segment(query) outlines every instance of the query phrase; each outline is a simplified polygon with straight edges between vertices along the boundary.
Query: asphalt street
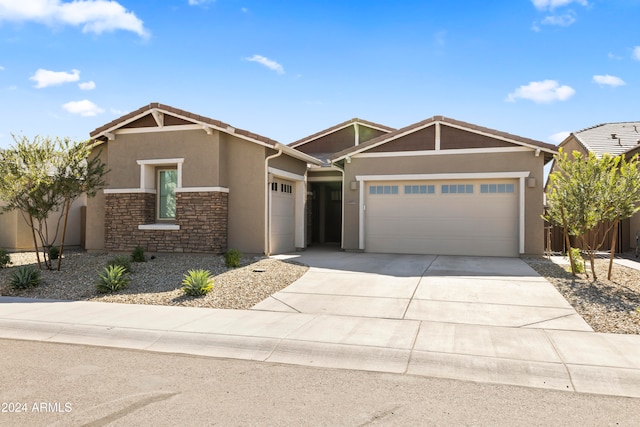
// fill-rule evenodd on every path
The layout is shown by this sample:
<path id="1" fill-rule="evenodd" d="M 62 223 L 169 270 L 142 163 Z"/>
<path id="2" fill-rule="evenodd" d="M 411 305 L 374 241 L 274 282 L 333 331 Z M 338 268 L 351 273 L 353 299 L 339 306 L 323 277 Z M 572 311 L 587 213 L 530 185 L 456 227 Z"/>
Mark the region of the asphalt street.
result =
<path id="1" fill-rule="evenodd" d="M 308 367 L 87 346 L 0 339 L 0 425 L 23 426 L 66 425 L 115 426 L 146 425 L 162 426 L 177 425 L 349 425 L 542 425 L 546 426 L 637 425 L 640 415 L 640 399 L 605 396 L 405 375 Z"/>

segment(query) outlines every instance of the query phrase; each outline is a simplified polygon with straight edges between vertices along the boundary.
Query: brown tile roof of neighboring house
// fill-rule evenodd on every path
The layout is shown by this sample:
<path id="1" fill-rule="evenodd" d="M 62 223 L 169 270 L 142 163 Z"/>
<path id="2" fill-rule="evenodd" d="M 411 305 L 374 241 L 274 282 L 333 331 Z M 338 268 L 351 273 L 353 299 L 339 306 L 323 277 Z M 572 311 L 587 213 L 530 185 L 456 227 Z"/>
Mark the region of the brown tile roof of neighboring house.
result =
<path id="1" fill-rule="evenodd" d="M 640 143 L 640 121 L 632 122 L 603 123 L 572 133 L 575 138 L 585 149 L 594 153 L 599 157 L 606 153 L 616 156 L 634 150 Z"/>
<path id="2" fill-rule="evenodd" d="M 287 145 L 294 148 L 304 144 L 312 141 L 321 137 L 346 127 L 352 124 L 357 123 L 373 128 L 379 129 L 388 132 L 395 130 L 396 129 L 387 126 L 372 122 L 357 118 L 351 119 L 308 136 L 293 142 Z"/>
<path id="3" fill-rule="evenodd" d="M 447 123 L 464 128 L 469 130 L 507 139 L 514 142 L 541 148 L 547 152 L 556 153 L 558 148 L 555 145 L 546 143 L 540 141 L 522 137 L 493 129 L 480 126 L 442 116 L 435 116 L 393 131 L 387 134 L 383 135 L 361 144 L 342 151 L 333 155 L 331 160 L 335 161 L 352 154 L 358 153 L 402 136 L 413 132 L 436 122 Z"/>
<path id="4" fill-rule="evenodd" d="M 269 138 L 241 129 L 236 128 L 224 122 L 199 115 L 163 104 L 157 103 L 151 103 L 149 104 L 118 118 L 96 129 L 90 133 L 91 138 L 99 138 L 101 133 L 121 127 L 147 111 L 157 109 L 171 113 L 191 121 L 209 125 L 226 131 L 230 133 L 241 135 L 270 145 L 276 145 L 278 142 Z"/>

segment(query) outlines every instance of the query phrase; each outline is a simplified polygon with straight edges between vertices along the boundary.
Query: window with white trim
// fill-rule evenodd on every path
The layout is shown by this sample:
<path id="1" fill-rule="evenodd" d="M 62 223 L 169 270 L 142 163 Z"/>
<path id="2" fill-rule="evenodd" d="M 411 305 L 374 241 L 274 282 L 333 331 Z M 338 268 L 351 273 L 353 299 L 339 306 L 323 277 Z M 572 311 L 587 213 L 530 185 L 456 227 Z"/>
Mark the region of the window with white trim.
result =
<path id="1" fill-rule="evenodd" d="M 176 168 L 157 168 L 157 183 L 156 187 L 157 191 L 156 203 L 156 219 L 159 221 L 164 221 L 175 220 L 176 214 L 176 200 L 175 189 L 177 188 L 178 180 L 178 173 Z"/>

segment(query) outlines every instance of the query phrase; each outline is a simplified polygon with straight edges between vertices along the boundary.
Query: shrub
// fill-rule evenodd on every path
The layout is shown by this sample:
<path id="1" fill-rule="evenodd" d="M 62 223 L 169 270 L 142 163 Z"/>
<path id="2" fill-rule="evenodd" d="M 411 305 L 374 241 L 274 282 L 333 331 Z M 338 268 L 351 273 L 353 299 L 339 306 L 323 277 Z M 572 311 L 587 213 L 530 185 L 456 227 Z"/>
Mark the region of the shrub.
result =
<path id="1" fill-rule="evenodd" d="M 188 274 L 185 274 L 182 283 L 183 284 L 182 289 L 186 295 L 193 296 L 200 296 L 206 294 L 213 289 L 214 281 L 209 270 L 198 269 L 200 270 L 189 270 Z"/>
<path id="2" fill-rule="evenodd" d="M 132 252 L 131 255 L 131 260 L 134 262 L 146 262 L 146 258 L 144 253 L 144 249 L 140 246 L 136 246 Z"/>
<path id="3" fill-rule="evenodd" d="M 127 272 L 127 273 L 131 271 L 131 261 L 130 257 L 120 255 L 110 259 L 107 263 L 107 267 L 114 266 L 120 266 L 124 268 L 125 272 Z"/>
<path id="4" fill-rule="evenodd" d="M 585 271 L 584 264 L 584 260 L 581 255 L 581 252 L 579 248 L 570 248 L 571 254 L 571 256 L 573 260 L 573 270 L 577 273 L 584 273 Z"/>
<path id="5" fill-rule="evenodd" d="M 104 272 L 99 277 L 96 286 L 97 291 L 100 293 L 113 293 L 126 287 L 129 283 L 130 279 L 127 272 L 123 266 L 119 265 L 111 265 L 104 268 Z"/>
<path id="6" fill-rule="evenodd" d="M 226 266 L 229 268 L 235 268 L 240 267 L 240 263 L 242 254 L 236 249 L 230 249 L 224 254 Z"/>
<path id="7" fill-rule="evenodd" d="M 49 249 L 49 256 L 51 260 L 56 260 L 59 258 L 60 254 L 60 249 L 56 246 L 51 246 Z"/>
<path id="8" fill-rule="evenodd" d="M 32 266 L 21 266 L 16 269 L 11 275 L 9 280 L 10 284 L 13 289 L 26 289 L 32 287 L 38 286 L 40 283 L 40 271 Z"/>
<path id="9" fill-rule="evenodd" d="M 12 264 L 9 253 L 8 253 L 6 249 L 4 249 L 0 248 L 0 269 L 2 268 L 6 268 L 10 265 Z"/>

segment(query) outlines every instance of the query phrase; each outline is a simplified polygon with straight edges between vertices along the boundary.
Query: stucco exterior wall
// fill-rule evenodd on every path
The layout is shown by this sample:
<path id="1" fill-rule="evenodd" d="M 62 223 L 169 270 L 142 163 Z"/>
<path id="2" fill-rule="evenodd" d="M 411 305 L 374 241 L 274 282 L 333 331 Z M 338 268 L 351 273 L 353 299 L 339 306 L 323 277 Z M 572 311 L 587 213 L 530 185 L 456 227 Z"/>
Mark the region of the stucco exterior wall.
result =
<path id="1" fill-rule="evenodd" d="M 533 150 L 524 152 L 487 153 L 381 158 L 359 158 L 355 155 L 350 163 L 345 163 L 345 188 L 343 198 L 345 216 L 344 237 L 344 250 L 358 250 L 359 244 L 359 189 L 351 191 L 349 183 L 356 180 L 356 176 L 361 175 L 427 174 L 497 172 L 517 172 L 530 171 L 529 178 L 535 178 L 535 188 L 530 188 L 525 184 L 525 254 L 542 254 L 544 249 L 543 242 L 543 221 L 541 217 L 543 210 L 543 171 L 544 161 L 542 155 L 536 157 Z"/>
<path id="2" fill-rule="evenodd" d="M 265 148 L 254 143 L 225 134 L 221 134 L 221 151 L 228 153 L 225 162 L 227 176 L 222 179 L 228 183 L 229 192 L 228 207 L 229 211 L 228 230 L 228 247 L 240 250 L 245 253 L 264 253 L 264 245 L 265 221 L 264 215 L 265 209 Z"/>
<path id="3" fill-rule="evenodd" d="M 14 210 L 0 215 L 0 248 L 4 248 L 10 250 L 32 250 L 34 245 L 33 242 L 33 236 L 31 227 L 27 224 L 20 212 Z M 72 203 L 69 214 L 65 239 L 65 246 L 80 246 L 82 243 L 82 207 L 86 205 L 86 197 L 82 196 Z M 61 210 L 52 212 L 47 221 L 47 227 L 49 231 L 49 239 L 53 240 L 56 235 L 56 227 L 58 227 L 58 220 L 62 212 Z M 62 241 L 62 234 L 64 222 L 64 217 L 59 224 L 57 239 L 51 242 L 53 245 L 60 246 Z"/>
<path id="4" fill-rule="evenodd" d="M 98 251 L 104 249 L 104 223 L 105 197 L 104 192 L 100 189 L 94 198 L 87 198 L 86 207 L 85 236 L 85 249 L 91 251 Z M 108 156 L 109 152 L 109 148 L 108 144 L 102 144 L 96 149 L 92 155 L 99 155 L 101 159 L 107 166 L 107 170 L 110 169 Z M 105 178 L 108 188 L 114 176 L 113 171 L 109 171 Z"/>
<path id="5" fill-rule="evenodd" d="M 111 170 L 108 188 L 120 189 L 131 188 L 140 188 L 140 167 L 137 163 L 138 160 L 166 159 L 183 158 L 182 187 L 220 186 L 219 171 L 219 132 L 215 131 L 210 135 L 203 131 L 197 130 L 190 131 L 173 131 L 127 134 L 117 135 L 115 140 L 109 141 L 108 165 Z"/>

